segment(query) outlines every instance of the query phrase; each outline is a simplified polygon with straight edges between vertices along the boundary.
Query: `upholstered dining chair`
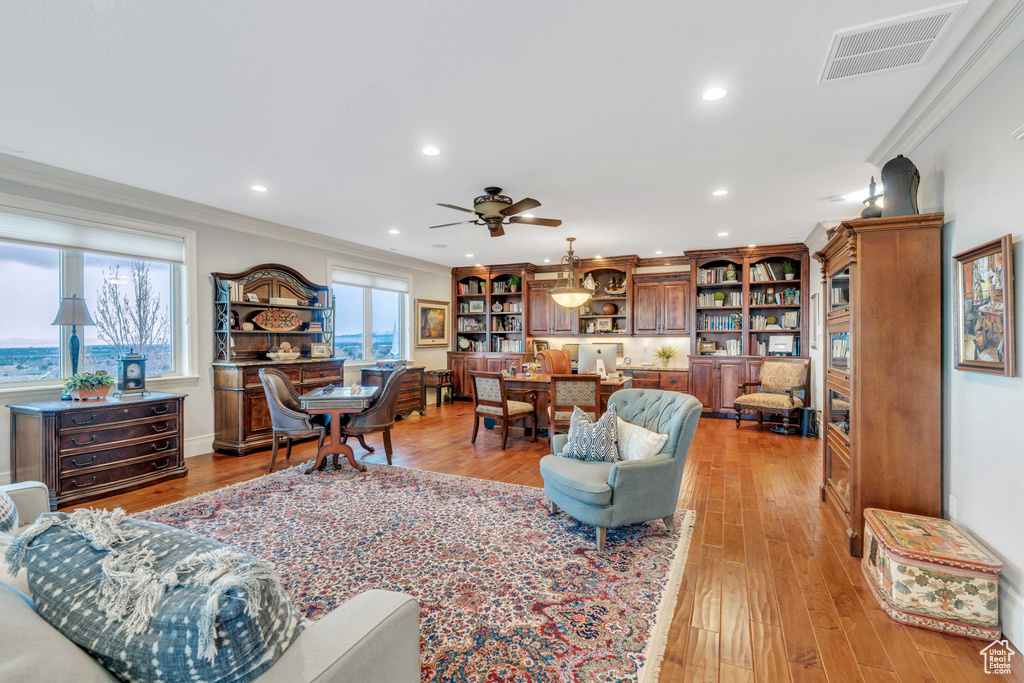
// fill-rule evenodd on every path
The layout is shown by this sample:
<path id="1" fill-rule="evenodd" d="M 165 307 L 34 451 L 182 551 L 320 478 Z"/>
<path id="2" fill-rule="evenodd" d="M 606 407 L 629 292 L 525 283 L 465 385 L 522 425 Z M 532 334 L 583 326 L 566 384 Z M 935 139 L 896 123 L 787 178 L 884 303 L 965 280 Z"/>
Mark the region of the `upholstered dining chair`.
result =
<path id="1" fill-rule="evenodd" d="M 290 378 L 282 372 L 273 368 L 261 368 L 258 374 L 264 389 L 272 423 L 272 455 L 268 471 L 272 472 L 277 458 L 279 437 L 284 437 L 286 444 L 286 461 L 291 459 L 292 439 L 318 436 L 318 448 L 323 446 L 326 436 L 326 416 L 309 414 L 301 409 L 297 394 Z"/>
<path id="2" fill-rule="evenodd" d="M 403 376 L 406 372 L 406 368 L 398 368 L 391 373 L 386 381 L 379 398 L 367 410 L 351 416 L 348 422 L 341 426 L 341 433 L 346 443 L 349 437 L 355 437 L 363 448 L 370 453 L 374 452 L 374 448 L 366 444 L 363 435 L 382 432 L 387 463 L 391 465 L 393 452 L 391 438 L 391 430 L 395 422 L 397 406 Z"/>
<path id="3" fill-rule="evenodd" d="M 470 374 L 473 388 L 474 410 L 474 423 L 471 443 L 475 443 L 481 418 L 492 418 L 502 423 L 502 451 L 506 448 L 510 422 L 522 419 L 532 418 L 533 434 L 533 441 L 537 441 L 538 423 L 537 400 L 538 396 L 536 391 L 526 392 L 523 396 L 527 401 L 508 400 L 504 379 L 501 373 L 478 372 Z"/>
<path id="4" fill-rule="evenodd" d="M 577 406 L 596 421 L 601 413 L 601 377 L 597 375 L 586 375 L 556 374 L 550 376 L 549 405 L 549 436 L 557 431 L 567 430 L 574 410 Z"/>
<path id="5" fill-rule="evenodd" d="M 660 519 L 671 533 L 674 528 L 674 519 L 685 462 L 703 407 L 695 397 L 677 392 L 646 389 L 625 389 L 614 392 L 608 399 L 609 410 L 614 404 L 619 419 L 669 437 L 658 454 L 649 458 L 616 462 L 588 461 L 556 456 L 567 440 L 567 435 L 557 434 L 552 437 L 552 453 L 539 460 L 545 491 L 554 515 L 561 509 L 578 521 L 595 527 L 597 550 L 603 552 L 607 529 Z"/>
<path id="6" fill-rule="evenodd" d="M 744 392 L 751 387 L 757 387 L 757 392 L 745 393 L 735 399 L 734 403 L 736 426 L 740 426 L 741 417 L 743 410 L 756 412 L 758 424 L 763 424 L 763 413 L 774 414 L 783 416 L 783 430 L 788 433 L 789 423 L 795 411 L 805 405 L 810 369 L 809 359 L 778 357 L 763 360 L 759 382 L 747 382 L 739 384 L 738 388 Z"/>
<path id="7" fill-rule="evenodd" d="M 572 374 L 571 358 L 568 350 L 558 349 L 556 350 L 545 350 L 538 352 L 537 356 L 541 374 Z"/>

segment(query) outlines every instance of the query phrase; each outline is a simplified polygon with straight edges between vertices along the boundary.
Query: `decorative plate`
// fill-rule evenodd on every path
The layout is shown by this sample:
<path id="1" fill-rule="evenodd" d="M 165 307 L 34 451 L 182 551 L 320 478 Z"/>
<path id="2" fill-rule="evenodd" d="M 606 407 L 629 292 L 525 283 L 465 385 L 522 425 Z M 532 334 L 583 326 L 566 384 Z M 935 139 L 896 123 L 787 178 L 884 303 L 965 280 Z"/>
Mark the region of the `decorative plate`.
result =
<path id="1" fill-rule="evenodd" d="M 492 306 L 492 311 L 495 312 L 502 312 L 503 307 L 501 303 L 495 302 Z"/>
<path id="2" fill-rule="evenodd" d="M 298 315 L 293 311 L 277 309 L 268 309 L 261 312 L 253 318 L 253 322 L 260 327 L 265 330 L 273 332 L 284 332 L 294 330 L 300 326 L 302 322 Z"/>
<path id="3" fill-rule="evenodd" d="M 469 339 L 462 337 L 460 337 L 458 343 L 459 347 L 464 350 L 469 348 L 470 344 Z"/>

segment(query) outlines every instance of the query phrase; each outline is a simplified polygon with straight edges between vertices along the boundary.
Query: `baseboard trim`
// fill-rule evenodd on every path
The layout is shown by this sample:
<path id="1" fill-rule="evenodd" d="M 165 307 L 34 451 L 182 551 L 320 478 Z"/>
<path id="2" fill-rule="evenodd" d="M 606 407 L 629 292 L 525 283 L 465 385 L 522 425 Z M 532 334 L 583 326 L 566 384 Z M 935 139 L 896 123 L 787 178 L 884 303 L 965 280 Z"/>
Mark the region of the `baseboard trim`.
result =
<path id="1" fill-rule="evenodd" d="M 186 438 L 184 442 L 184 457 L 189 458 L 213 452 L 213 448 L 214 434 L 208 434 L 199 436 Z"/>
<path id="2" fill-rule="evenodd" d="M 1001 579 L 999 588 L 1000 594 L 1000 612 L 1003 635 L 1016 645 L 1020 645 L 1024 640 L 1024 600 L 1021 595 L 1008 585 Z"/>

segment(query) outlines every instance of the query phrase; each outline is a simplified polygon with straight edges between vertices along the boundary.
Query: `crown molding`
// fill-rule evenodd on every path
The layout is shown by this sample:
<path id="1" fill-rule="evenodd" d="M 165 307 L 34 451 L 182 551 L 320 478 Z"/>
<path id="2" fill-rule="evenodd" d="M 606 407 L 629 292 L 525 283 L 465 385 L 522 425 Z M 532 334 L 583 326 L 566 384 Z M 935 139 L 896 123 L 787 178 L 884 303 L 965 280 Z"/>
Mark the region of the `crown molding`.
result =
<path id="1" fill-rule="evenodd" d="M 445 276 L 450 275 L 450 269 L 442 265 L 314 232 L 264 220 L 171 196 L 0 153 L 0 179 L 33 188 L 188 222 L 301 245 L 328 249 L 344 254 L 350 258 L 365 258 Z"/>
<path id="2" fill-rule="evenodd" d="M 1024 39 L 1024 0 L 994 0 L 906 112 L 870 155 L 868 161 L 879 167 L 898 154 L 909 155 Z"/>

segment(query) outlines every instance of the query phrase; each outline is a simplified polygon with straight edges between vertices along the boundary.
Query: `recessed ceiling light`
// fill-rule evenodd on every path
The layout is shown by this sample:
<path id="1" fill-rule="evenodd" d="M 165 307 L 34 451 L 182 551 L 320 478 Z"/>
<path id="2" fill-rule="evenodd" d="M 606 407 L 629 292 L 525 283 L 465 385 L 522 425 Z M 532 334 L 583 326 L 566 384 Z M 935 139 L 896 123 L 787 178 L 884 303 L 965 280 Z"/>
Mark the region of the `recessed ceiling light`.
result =
<path id="1" fill-rule="evenodd" d="M 251 188 L 253 191 L 260 192 L 267 192 L 268 188 L 264 186 L 260 185 L 252 185 Z"/>
<path id="2" fill-rule="evenodd" d="M 430 156 L 435 156 L 440 154 L 440 150 L 435 147 L 429 146 L 422 149 L 423 154 Z"/>
<path id="3" fill-rule="evenodd" d="M 482 264 L 481 263 L 477 263 L 476 262 L 475 267 L 482 267 Z"/>
<path id="4" fill-rule="evenodd" d="M 400 230 L 393 228 L 389 230 L 390 235 L 391 234 L 400 234 Z"/>
<path id="5" fill-rule="evenodd" d="M 466 258 L 473 258 L 474 256 L 475 255 L 470 253 L 465 255 Z"/>
<path id="6" fill-rule="evenodd" d="M 704 100 L 709 101 L 713 101 L 721 99 L 725 97 L 727 93 L 725 89 L 717 87 L 708 90 L 704 92 L 702 96 Z"/>
<path id="7" fill-rule="evenodd" d="M 728 194 L 728 190 L 722 189 L 718 189 L 720 190 L 715 190 L 713 193 L 714 196 L 724 196 Z"/>
<path id="8" fill-rule="evenodd" d="M 724 237 L 729 235 L 729 233 L 727 232 L 719 232 L 718 235 L 720 237 Z"/>
<path id="9" fill-rule="evenodd" d="M 748 248 L 754 248 L 758 245 L 754 244 L 748 244 Z"/>
<path id="10" fill-rule="evenodd" d="M 656 250 L 655 254 L 658 255 L 660 255 L 664 252 L 661 250 Z"/>
<path id="11" fill-rule="evenodd" d="M 530 213 L 529 213 L 522 214 L 522 217 L 527 218 L 533 218 L 534 216 L 534 215 Z"/>
<path id="12" fill-rule="evenodd" d="M 430 246 L 433 248 L 445 248 L 448 246 L 444 244 L 434 244 Z"/>
<path id="13" fill-rule="evenodd" d="M 604 258 L 599 254 L 594 257 L 598 259 Z"/>
<path id="14" fill-rule="evenodd" d="M 545 264 L 546 263 L 550 262 L 550 259 L 546 259 L 548 258 L 544 259 Z"/>

